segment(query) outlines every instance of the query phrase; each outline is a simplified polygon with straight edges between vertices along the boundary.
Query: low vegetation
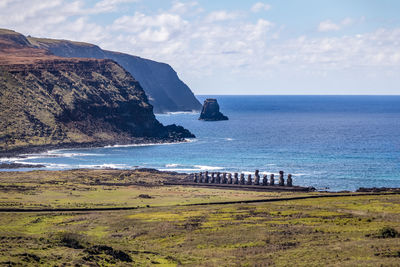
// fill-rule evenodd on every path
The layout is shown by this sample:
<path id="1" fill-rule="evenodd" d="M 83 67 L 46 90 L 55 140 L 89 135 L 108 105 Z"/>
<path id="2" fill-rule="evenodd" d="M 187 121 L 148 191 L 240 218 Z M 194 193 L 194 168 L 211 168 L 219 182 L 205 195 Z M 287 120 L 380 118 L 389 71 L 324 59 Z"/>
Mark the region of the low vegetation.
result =
<path id="1" fill-rule="evenodd" d="M 376 237 L 381 238 L 395 238 L 400 237 L 400 233 L 395 229 L 391 227 L 382 227 L 384 228 L 380 229 L 376 235 Z"/>
<path id="2" fill-rule="evenodd" d="M 180 182 L 184 180 L 186 175 L 144 169 L 140 170 L 80 170 L 60 171 L 5 172 L 0 172 L 0 209 L 17 208 L 30 208 L 34 209 L 53 208 L 97 208 L 120 207 L 136 207 L 157 206 L 178 205 L 226 201 L 236 201 L 293 196 L 291 193 L 263 192 L 194 187 L 180 186 L 164 186 L 163 182 Z M 306 195 L 302 193 L 295 196 Z"/>
<path id="3" fill-rule="evenodd" d="M 27 206 L 37 208 L 41 205 L 53 207 L 76 207 L 78 203 L 88 202 L 87 207 L 121 205 L 139 205 L 138 210 L 108 211 L 0 213 L 0 265 L 59 266 L 146 266 L 158 264 L 162 266 L 188 265 L 193 266 L 324 266 L 328 265 L 347 266 L 396 266 L 400 258 L 400 194 L 343 196 L 332 198 L 309 199 L 247 204 L 243 203 L 196 206 L 183 206 L 187 203 L 203 203 L 211 200 L 279 197 L 300 194 L 229 190 L 157 185 L 158 181 L 168 178 L 168 174 L 128 171 L 121 182 L 125 186 L 116 186 L 115 174 L 123 171 L 107 170 L 77 170 L 65 172 L 0 173 L 0 181 L 10 185 L 18 175 L 19 186 L 26 189 L 23 194 L 17 189 L 2 189 L 1 200 L 4 204 L 11 199 L 19 207 Z M 59 197 L 54 196 L 56 190 L 63 190 Z M 30 197 L 35 201 L 34 206 L 27 203 Z M 148 183 L 142 181 L 146 176 Z M 107 196 L 108 191 L 115 192 Z M 103 190 L 98 195 L 96 190 Z M 80 201 L 74 202 L 74 197 Z M 138 181 L 144 182 L 139 186 Z"/>

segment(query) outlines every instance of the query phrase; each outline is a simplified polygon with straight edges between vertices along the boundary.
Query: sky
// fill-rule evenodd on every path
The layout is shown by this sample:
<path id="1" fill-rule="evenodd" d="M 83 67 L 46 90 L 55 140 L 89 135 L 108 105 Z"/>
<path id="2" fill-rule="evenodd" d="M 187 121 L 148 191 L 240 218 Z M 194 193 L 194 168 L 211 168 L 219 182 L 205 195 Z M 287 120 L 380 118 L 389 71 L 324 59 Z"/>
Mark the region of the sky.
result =
<path id="1" fill-rule="evenodd" d="M 255 1 L 247 0 L 88 0 L 0 0 L 0 28 L 11 29 L 26 35 L 82 41 L 96 44 L 105 49 L 123 52 L 170 64 L 195 94 L 234 94 L 279 95 L 290 94 L 341 95 L 400 94 L 400 0 L 281 0 Z"/>

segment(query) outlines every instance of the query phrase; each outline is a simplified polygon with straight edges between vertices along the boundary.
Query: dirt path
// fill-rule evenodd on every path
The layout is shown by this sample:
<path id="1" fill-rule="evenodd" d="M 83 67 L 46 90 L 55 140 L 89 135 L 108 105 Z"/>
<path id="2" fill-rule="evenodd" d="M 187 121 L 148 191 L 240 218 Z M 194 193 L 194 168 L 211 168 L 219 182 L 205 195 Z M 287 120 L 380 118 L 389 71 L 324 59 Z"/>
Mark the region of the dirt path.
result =
<path id="1" fill-rule="evenodd" d="M 175 206 L 194 206 L 217 205 L 237 204 L 244 203 L 261 203 L 274 202 L 287 201 L 309 199 L 342 197 L 363 196 L 391 195 L 399 195 L 400 192 L 379 192 L 377 193 L 353 193 L 337 194 L 333 193 L 328 195 L 303 196 L 297 197 L 275 198 L 251 200 L 233 201 L 217 202 L 199 203 L 179 205 L 172 205 Z M 147 207 L 112 207 L 110 208 L 62 208 L 52 209 L 48 208 L 42 209 L 19 209 L 15 208 L 7 209 L 1 208 L 0 212 L 7 212 L 11 213 L 22 212 L 77 212 L 115 211 L 134 210 L 136 209 L 145 208 Z"/>

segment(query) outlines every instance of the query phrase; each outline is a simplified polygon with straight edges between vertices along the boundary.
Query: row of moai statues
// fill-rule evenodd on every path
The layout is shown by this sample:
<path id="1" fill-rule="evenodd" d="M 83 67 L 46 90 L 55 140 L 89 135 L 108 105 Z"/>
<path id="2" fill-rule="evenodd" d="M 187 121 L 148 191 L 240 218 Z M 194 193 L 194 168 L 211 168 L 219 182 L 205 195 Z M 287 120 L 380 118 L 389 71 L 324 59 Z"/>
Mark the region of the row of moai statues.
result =
<path id="1" fill-rule="evenodd" d="M 268 176 L 264 174 L 262 181 L 260 181 L 260 177 L 259 170 L 256 170 L 254 179 L 253 181 L 251 173 L 247 177 L 247 181 L 243 173 L 240 174 L 240 178 L 238 173 L 234 173 L 233 178 L 231 173 L 224 173 L 216 172 L 218 173 L 212 172 L 210 175 L 207 170 L 204 174 L 201 172 L 198 174 L 194 174 L 193 181 L 195 183 L 202 183 L 223 184 L 227 184 L 250 185 L 255 185 L 272 186 L 276 185 L 275 180 L 274 174 L 271 174 L 268 182 Z M 277 185 L 282 186 L 289 186 L 289 187 L 293 186 L 292 175 L 288 173 L 286 184 L 284 178 L 284 172 L 280 170 L 279 175 L 279 180 L 277 181 Z"/>

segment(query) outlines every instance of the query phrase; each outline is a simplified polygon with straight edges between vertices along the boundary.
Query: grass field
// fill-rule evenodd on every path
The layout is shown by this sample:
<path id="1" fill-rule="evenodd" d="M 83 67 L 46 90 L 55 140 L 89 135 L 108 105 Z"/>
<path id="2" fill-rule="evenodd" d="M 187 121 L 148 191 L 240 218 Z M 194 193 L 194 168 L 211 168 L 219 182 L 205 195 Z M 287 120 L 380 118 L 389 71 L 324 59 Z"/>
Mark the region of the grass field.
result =
<path id="1" fill-rule="evenodd" d="M 125 174 L 124 179 L 118 178 L 117 171 L 90 171 L 78 170 L 66 172 L 41 172 L 12 174 L 0 173 L 1 201 L 3 207 L 57 207 L 140 206 L 136 210 L 116 211 L 0 213 L 0 265 L 33 266 L 45 265 L 52 266 L 147 266 L 151 265 L 172 266 L 182 265 L 199 266 L 399 266 L 400 252 L 400 195 L 361 195 L 330 198 L 295 200 L 266 203 L 193 206 L 181 206 L 186 203 L 202 203 L 210 201 L 268 198 L 277 198 L 301 195 L 297 193 L 260 192 L 156 185 L 161 180 L 168 179 L 167 175 L 132 171 Z M 128 184 L 125 186 L 115 186 L 116 181 Z"/>
<path id="2" fill-rule="evenodd" d="M 166 181 L 181 181 L 187 176 L 157 172 L 138 171 L 104 170 L 73 170 L 64 172 L 54 171 L 12 172 L 0 172 L 0 196 L 0 208 L 30 208 L 34 209 L 47 208 L 95 208 L 118 207 L 138 207 L 179 205 L 225 201 L 236 201 L 271 198 L 308 195 L 306 193 L 270 192 L 219 189 L 213 188 L 178 186 L 165 186 L 161 184 Z"/>

